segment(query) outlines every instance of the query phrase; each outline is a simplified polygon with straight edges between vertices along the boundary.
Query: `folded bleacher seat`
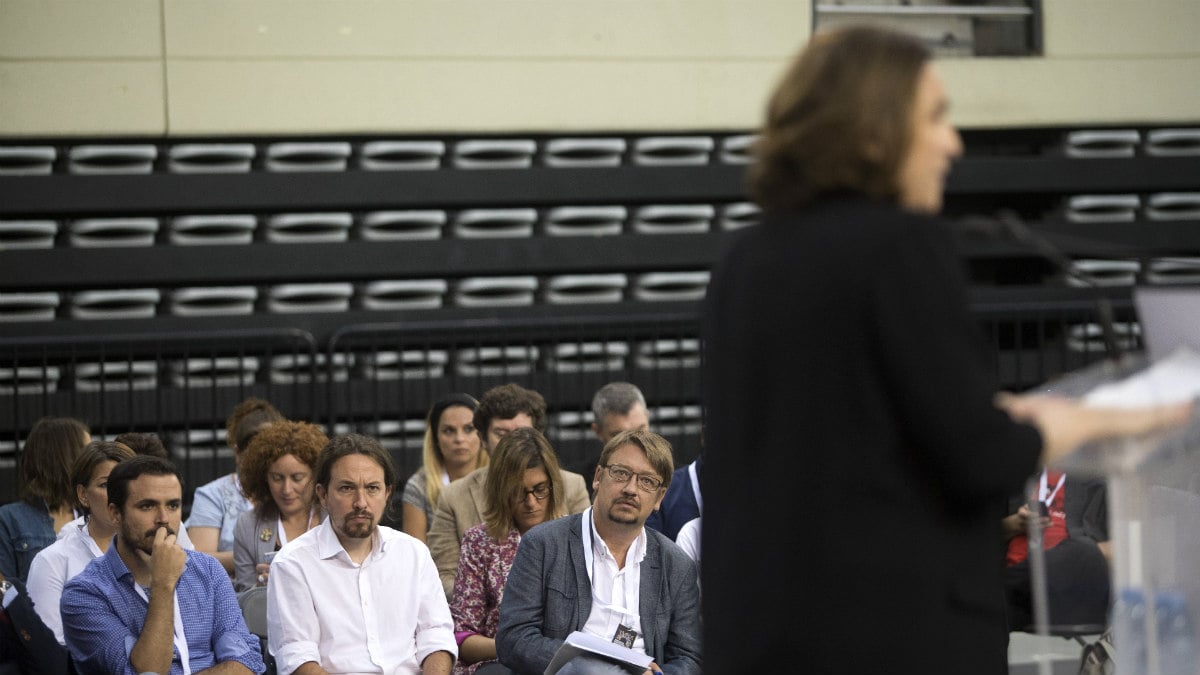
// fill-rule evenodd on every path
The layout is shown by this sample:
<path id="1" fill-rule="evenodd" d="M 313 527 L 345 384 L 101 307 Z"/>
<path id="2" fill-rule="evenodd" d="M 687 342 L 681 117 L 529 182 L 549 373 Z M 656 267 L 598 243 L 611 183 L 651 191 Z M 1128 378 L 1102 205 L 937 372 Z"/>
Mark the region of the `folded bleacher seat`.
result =
<path id="1" fill-rule="evenodd" d="M 110 247 L 138 247 L 153 246 L 159 227 L 159 219 L 151 217 L 124 217 L 122 218 L 90 218 L 75 220 L 69 223 L 69 241 L 72 246 L 93 248 Z"/>
<path id="2" fill-rule="evenodd" d="M 158 155 L 157 146 L 150 144 L 129 144 L 127 145 L 84 145 L 71 147 L 68 152 L 68 169 L 71 173 L 82 174 L 148 174 L 152 172 L 154 162 Z"/>
<path id="3" fill-rule="evenodd" d="M 155 389 L 158 385 L 158 365 L 156 361 L 142 360 L 140 361 L 118 361 L 82 362 L 75 365 L 74 372 L 74 386 L 77 391 L 86 392 L 144 390 Z"/>
<path id="4" fill-rule="evenodd" d="M 168 149 L 168 170 L 177 173 L 244 173 L 250 171 L 256 154 L 256 147 L 251 143 L 186 143 L 172 146 Z"/>
<path id="5" fill-rule="evenodd" d="M 699 339 L 693 338 L 680 338 L 676 339 L 661 339 L 637 343 L 635 360 L 638 368 L 645 369 L 657 369 L 674 370 L 699 367 L 701 361 Z"/>
<path id="6" fill-rule="evenodd" d="M 198 357 L 171 361 L 168 365 L 170 380 L 173 386 L 181 388 L 247 387 L 256 384 L 260 360 L 253 356 L 221 356 L 212 358 L 206 357 Z"/>
<path id="7" fill-rule="evenodd" d="M 222 215 L 191 215 L 172 218 L 170 222 L 169 241 L 177 245 L 246 245 L 252 243 L 257 221 L 255 216 L 248 214 L 224 214 Z"/>
<path id="8" fill-rule="evenodd" d="M 280 142 L 270 144 L 267 148 L 265 165 L 268 171 L 283 172 L 345 171 L 352 152 L 350 142 L 333 141 L 331 142 Z"/>
<path id="9" fill-rule="evenodd" d="M 601 236 L 618 235 L 622 233 L 624 222 L 628 214 L 625 206 L 568 206 L 549 209 L 545 214 L 545 233 L 552 236 Z"/>
<path id="10" fill-rule="evenodd" d="M 1175 128 L 1173 129 L 1158 129 L 1147 132 L 1144 148 L 1147 154 L 1153 156 L 1191 156 L 1200 155 L 1200 128 Z"/>
<path id="11" fill-rule="evenodd" d="M 533 235 L 534 226 L 538 219 L 537 210 L 532 208 L 505 208 L 501 209 L 470 209 L 461 211 L 456 215 L 454 223 L 454 235 L 460 238 L 490 238 L 529 237 Z"/>
<path id="12" fill-rule="evenodd" d="M 516 276 L 514 277 L 482 277 L 466 278 L 459 281 L 455 293 L 455 305 L 463 307 L 503 307 L 526 306 L 533 304 L 539 281 L 533 276 Z"/>
<path id="13" fill-rule="evenodd" d="M 338 243 L 347 241 L 353 222 L 352 214 L 345 212 L 333 212 L 329 213 L 288 213 L 269 216 L 266 221 L 266 241 L 277 243 Z"/>
<path id="14" fill-rule="evenodd" d="M 97 290 L 75 292 L 71 298 L 70 315 L 77 319 L 130 319 L 151 318 L 156 315 L 156 309 L 161 297 L 160 290 L 151 288 L 139 289 Z"/>
<path id="15" fill-rule="evenodd" d="M 1100 223 L 1133 222 L 1137 219 L 1137 213 L 1140 206 L 1140 198 L 1135 194 L 1105 194 L 1101 195 L 1079 195 L 1068 198 L 1063 217 L 1069 222 L 1078 223 Z"/>
<path id="16" fill-rule="evenodd" d="M 447 221 L 447 213 L 442 210 L 398 210 L 369 212 L 363 216 L 361 235 L 364 240 L 377 241 L 400 240 L 432 240 L 441 238 L 443 229 Z"/>
<path id="17" fill-rule="evenodd" d="M 449 360 L 447 351 L 436 349 L 427 350 L 417 349 L 398 351 L 380 351 L 357 355 L 353 361 L 361 366 L 362 376 L 369 380 L 400 380 L 416 378 L 439 378 L 443 376 Z"/>
<path id="18" fill-rule="evenodd" d="M 657 272 L 638 275 L 633 292 L 634 298 L 641 301 L 697 301 L 704 298 L 710 277 L 709 271 L 698 271 L 694 272 Z"/>
<path id="19" fill-rule="evenodd" d="M 253 313 L 258 294 L 257 288 L 253 286 L 232 286 L 230 287 L 191 287 L 175 289 L 169 292 L 168 312 L 178 316 L 229 316 L 248 315 Z"/>
<path id="20" fill-rule="evenodd" d="M 1153 284 L 1200 284 L 1200 257 L 1168 257 L 1149 260 L 1144 278 L 1146 282 Z"/>
<path id="21" fill-rule="evenodd" d="M 520 345 L 486 346 L 459 349 L 455 354 L 456 373 L 465 377 L 492 376 L 522 376 L 530 374 L 535 369 L 539 356 L 539 350 L 536 346 Z"/>
<path id="22" fill-rule="evenodd" d="M 352 284 L 343 282 L 331 282 L 327 283 L 301 283 L 276 285 L 269 288 L 267 308 L 269 312 L 280 313 L 333 312 L 347 311 L 350 306 L 350 300 L 354 292 Z"/>
<path id="23" fill-rule="evenodd" d="M 57 149 L 52 146 L 0 146 L 0 175 L 48 175 L 52 173 L 54 163 L 57 157 Z"/>
<path id="24" fill-rule="evenodd" d="M 37 220 L 0 220 L 0 250 L 29 249 L 42 249 L 53 248 L 58 229 L 58 221 L 39 219 Z"/>
<path id="25" fill-rule="evenodd" d="M 362 143 L 360 150 L 360 167 L 366 170 L 430 170 L 439 168 L 445 152 L 445 142 L 437 140 L 381 140 Z"/>
<path id="26" fill-rule="evenodd" d="M 0 322 L 49 321 L 54 320 L 61 299 L 57 292 L 2 292 L 0 296 Z"/>
<path id="27" fill-rule="evenodd" d="M 1146 200 L 1145 215 L 1150 220 L 1164 221 L 1169 220 L 1200 220 L 1200 192 L 1170 192 L 1149 195 Z"/>
<path id="28" fill-rule="evenodd" d="M 617 303 L 622 301 L 628 281 L 625 274 L 615 273 L 611 274 L 580 274 L 555 276 L 547 279 L 544 294 L 545 302 L 551 304 L 578 304 Z"/>
<path id="29" fill-rule="evenodd" d="M 548 370 L 559 373 L 581 373 L 611 372 L 624 370 L 629 348 L 627 343 L 618 341 L 596 342 L 573 342 L 554 345 L 546 360 Z"/>
<path id="30" fill-rule="evenodd" d="M 285 385 L 296 384 L 306 384 L 314 381 L 321 382 L 329 382 L 331 375 L 334 382 L 346 382 L 349 378 L 349 372 L 352 359 L 346 354 L 340 353 L 333 355 L 332 360 L 324 353 L 317 353 L 314 361 L 311 355 L 307 353 L 273 355 L 270 361 L 269 370 L 269 377 L 272 383 Z M 328 367 L 332 363 L 332 368 Z"/>
<path id="31" fill-rule="evenodd" d="M 708 232 L 715 214 L 714 206 L 707 204 L 682 204 L 678 205 L 648 205 L 637 208 L 632 219 L 632 231 L 642 234 L 696 234 Z"/>
<path id="32" fill-rule="evenodd" d="M 635 164 L 647 166 L 694 166 L 707 164 L 715 145 L 713 138 L 708 136 L 654 136 L 635 139 L 632 159 Z"/>
<path id="33" fill-rule="evenodd" d="M 530 168 L 537 150 L 537 143 L 531 139 L 474 139 L 459 141 L 455 144 L 453 154 L 453 164 L 455 168 L 473 169 Z"/>
<path id="34" fill-rule="evenodd" d="M 5 395 L 49 394 L 57 391 L 61 372 L 58 366 L 20 366 L 16 367 L 0 367 L 0 394 Z"/>
<path id="35" fill-rule="evenodd" d="M 625 139 L 619 138 L 580 137 L 582 138 L 557 138 L 546 141 L 543 149 L 545 166 L 560 168 L 589 167 L 616 167 L 621 165 L 626 146 Z"/>
<path id="36" fill-rule="evenodd" d="M 1078 275 L 1084 277 L 1093 283 L 1089 284 L 1071 276 L 1065 278 L 1069 286 L 1084 287 L 1091 285 L 1107 287 L 1126 286 L 1131 286 L 1136 282 L 1136 278 L 1141 266 L 1137 260 L 1079 259 L 1072 261 L 1072 270 Z"/>
<path id="37" fill-rule="evenodd" d="M 443 306 L 444 297 L 448 290 L 448 282 L 443 279 L 416 279 L 414 280 L 382 280 L 365 283 L 362 289 L 361 304 L 364 309 L 379 311 L 394 311 L 418 309 L 435 309 Z"/>
<path id="38" fill-rule="evenodd" d="M 552 414 L 548 426 L 547 435 L 549 439 L 555 442 L 567 442 L 578 441 L 594 437 L 591 427 L 594 417 L 592 411 L 562 411 Z"/>
<path id="39" fill-rule="evenodd" d="M 651 408 L 650 415 L 655 431 L 661 435 L 666 436 L 695 435 L 700 434 L 702 426 L 701 419 L 701 407 L 697 405 L 683 405 L 681 406 L 659 406 Z"/>
<path id="40" fill-rule="evenodd" d="M 1120 130 L 1107 129 L 1109 130 L 1083 130 L 1068 132 L 1064 144 L 1064 152 L 1067 157 L 1080 158 L 1118 158 L 1133 157 L 1141 140 L 1140 132 L 1132 129 Z"/>

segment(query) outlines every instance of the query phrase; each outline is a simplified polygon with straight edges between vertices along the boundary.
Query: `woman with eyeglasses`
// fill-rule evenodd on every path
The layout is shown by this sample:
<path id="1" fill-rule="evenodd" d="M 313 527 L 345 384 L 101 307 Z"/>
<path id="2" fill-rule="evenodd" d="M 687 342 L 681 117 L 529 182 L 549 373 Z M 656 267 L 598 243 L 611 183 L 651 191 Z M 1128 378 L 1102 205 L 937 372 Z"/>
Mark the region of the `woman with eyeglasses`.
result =
<path id="1" fill-rule="evenodd" d="M 565 515 L 559 463 L 553 448 L 543 435 L 533 428 L 519 428 L 506 434 L 494 450 L 485 484 L 485 505 L 484 522 L 467 530 L 463 537 L 451 608 L 459 649 L 459 658 L 454 671 L 460 675 L 474 673 L 482 664 L 497 659 L 495 640 L 499 619 L 499 609 L 505 584 L 523 534 L 536 525 Z"/>

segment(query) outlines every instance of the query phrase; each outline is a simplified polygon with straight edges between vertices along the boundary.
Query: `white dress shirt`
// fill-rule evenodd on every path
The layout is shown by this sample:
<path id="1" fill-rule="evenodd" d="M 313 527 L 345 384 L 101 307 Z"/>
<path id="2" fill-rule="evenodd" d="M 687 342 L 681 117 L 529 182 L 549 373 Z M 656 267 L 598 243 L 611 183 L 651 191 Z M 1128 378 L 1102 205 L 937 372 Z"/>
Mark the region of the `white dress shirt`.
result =
<path id="1" fill-rule="evenodd" d="M 452 620 L 437 570 L 427 548 L 414 538 L 387 527 L 377 526 L 370 553 L 361 565 L 353 562 L 342 546 L 328 520 L 283 547 L 273 560 L 268 585 L 268 628 L 270 647 L 281 673 L 287 673 L 312 660 L 331 673 L 420 673 L 423 659 L 439 650 L 458 656 Z"/>
<path id="2" fill-rule="evenodd" d="M 585 563 L 592 585 L 592 604 L 589 616 L 583 628 L 584 632 L 612 641 L 618 629 L 622 625 L 636 632 L 637 636 L 631 648 L 640 651 L 645 652 L 645 641 L 640 622 L 640 566 L 646 554 L 646 534 L 643 528 L 627 552 L 625 566 L 621 569 L 603 539 L 596 534 L 591 507 L 584 514 L 582 521 Z"/>
<path id="3" fill-rule="evenodd" d="M 64 630 L 59 607 L 63 588 L 65 583 L 81 572 L 94 559 L 103 554 L 87 530 L 82 518 L 65 526 L 59 533 L 57 541 L 37 554 L 31 564 L 27 580 L 28 594 L 35 604 L 35 610 L 47 627 L 51 629 L 60 644 L 65 644 Z"/>

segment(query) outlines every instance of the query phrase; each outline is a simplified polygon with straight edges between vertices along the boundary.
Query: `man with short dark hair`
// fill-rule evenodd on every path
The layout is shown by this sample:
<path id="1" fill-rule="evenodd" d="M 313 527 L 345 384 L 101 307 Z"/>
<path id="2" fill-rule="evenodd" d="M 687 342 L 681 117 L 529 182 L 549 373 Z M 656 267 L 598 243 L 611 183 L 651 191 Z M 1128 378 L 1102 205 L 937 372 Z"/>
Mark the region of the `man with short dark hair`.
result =
<path id="1" fill-rule="evenodd" d="M 533 528 L 523 536 L 505 586 L 496 641 L 499 662 L 521 674 L 543 673 L 570 632 L 580 631 L 624 645 L 654 658 L 646 674 L 657 671 L 673 675 L 696 674 L 701 672 L 699 597 L 696 566 L 676 545 L 660 533 L 643 527 L 648 515 L 661 502 L 673 470 L 671 445 L 660 436 L 646 430 L 621 433 L 606 444 L 594 477 L 595 505 L 583 513 L 554 520 Z M 568 665 L 576 672 L 595 672 L 604 665 L 578 662 L 578 657 Z"/>
<path id="2" fill-rule="evenodd" d="M 462 538 L 466 530 L 483 522 L 485 503 L 484 485 L 487 475 L 487 467 L 483 467 L 442 488 L 427 538 L 428 546 L 435 561 L 447 599 L 452 597 Z M 512 383 L 491 388 L 481 397 L 474 418 L 476 432 L 480 435 L 484 450 L 495 448 L 503 436 L 516 428 L 532 427 L 545 434 L 546 420 L 546 402 L 539 393 Z M 590 504 L 583 475 L 563 470 L 564 502 L 568 513 L 581 513 Z"/>
<path id="3" fill-rule="evenodd" d="M 368 673 L 450 674 L 457 654 L 452 619 L 429 552 L 416 538 L 379 524 L 397 479 L 391 455 L 374 439 L 354 433 L 332 438 L 322 451 L 315 472 L 315 491 L 328 515 L 322 524 L 284 546 L 274 558 L 268 590 L 268 632 L 270 645 L 281 674 Z"/>
<path id="4" fill-rule="evenodd" d="M 138 456 L 115 465 L 108 478 L 108 512 L 119 528 L 112 546 L 65 585 L 60 603 L 66 642 L 78 672 L 103 674 L 122 673 L 261 673 L 265 670 L 258 641 L 247 629 L 230 582 L 221 565 L 211 556 L 182 549 L 177 541 L 182 503 L 182 483 L 171 462 L 154 456 Z"/>

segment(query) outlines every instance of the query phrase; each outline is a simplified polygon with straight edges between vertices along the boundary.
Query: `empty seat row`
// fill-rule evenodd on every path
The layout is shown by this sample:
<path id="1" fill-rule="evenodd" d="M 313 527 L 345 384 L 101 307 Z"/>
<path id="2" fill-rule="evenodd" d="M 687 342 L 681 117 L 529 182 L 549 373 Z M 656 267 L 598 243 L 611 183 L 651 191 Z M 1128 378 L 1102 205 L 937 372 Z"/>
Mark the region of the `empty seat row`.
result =
<path id="1" fill-rule="evenodd" d="M 1136 194 L 1113 194 L 1079 195 L 1068 197 L 1062 208 L 1062 217 L 1069 222 L 1083 223 L 1132 222 L 1137 221 L 1140 213 L 1146 220 L 1158 221 L 1200 220 L 1200 192 L 1165 192 L 1147 195 L 1144 199 Z"/>
<path id="2" fill-rule="evenodd" d="M 1140 150 L 1144 155 L 1163 157 L 1200 155 L 1200 128 L 1162 128 L 1144 132 L 1134 129 L 1073 130 L 1066 135 L 1062 148 L 1065 156 L 1076 158 L 1123 158 L 1136 156 Z"/>
<path id="3" fill-rule="evenodd" d="M 550 236 L 611 236 L 629 232 L 639 234 L 688 234 L 710 232 L 715 226 L 723 230 L 736 230 L 759 222 L 761 211 L 749 202 L 725 204 L 659 204 L 628 208 L 624 206 L 568 206 L 545 209 L 525 208 L 470 209 L 453 212 L 437 209 L 378 211 L 357 215 L 347 212 L 287 213 L 257 217 L 251 214 L 191 215 L 166 218 L 164 223 L 156 217 L 113 217 L 73 219 L 60 224 L 56 219 L 0 220 L 0 249 L 52 248 L 62 229 L 67 244 L 77 247 L 109 247 L 154 246 L 160 239 L 174 245 L 252 244 L 261 228 L 261 239 L 273 243 L 339 243 L 355 238 L 367 241 L 434 240 L 447 236 L 466 239 L 531 237 L 539 230 Z"/>
<path id="4" fill-rule="evenodd" d="M 331 358 L 325 354 L 290 353 L 270 355 L 220 355 L 183 358 L 88 361 L 74 363 L 0 367 L 0 395 L 53 393 L 65 388 L 81 392 L 148 390 L 166 386 L 177 388 L 249 387 L 264 382 L 281 385 L 361 379 L 380 381 L 396 381 L 419 378 L 440 378 L 450 372 L 463 377 L 496 376 L 522 376 L 541 371 L 567 374 L 622 371 L 634 366 L 647 370 L 677 370 L 698 368 L 700 361 L 699 339 L 684 337 L 633 341 L 599 340 L 540 345 L 484 345 L 453 349 L 414 349 L 335 353 Z"/>
<path id="5" fill-rule="evenodd" d="M 152 288 L 83 291 L 71 293 L 46 292 L 0 293 L 0 321 L 52 321 L 61 314 L 72 319 L 127 319 L 152 318 L 161 312 L 178 316 L 233 316 L 253 314 L 258 307 L 269 313 L 343 312 L 355 307 L 375 311 L 391 311 L 441 308 L 449 297 L 455 306 L 477 308 L 530 306 L 539 300 L 547 304 L 617 303 L 625 300 L 683 302 L 703 299 L 709 279 L 709 271 L 649 272 L 632 276 L 620 273 L 564 275 L 540 279 L 535 276 L 485 277 L 465 278 L 452 283 L 444 279 L 381 280 L 356 285 L 348 282 L 279 284 L 267 287 L 261 295 L 258 286 L 192 287 L 162 291 Z"/>
<path id="6" fill-rule="evenodd" d="M 1171 258 L 1156 258 L 1148 261 L 1144 269 L 1141 261 L 1128 259 L 1079 259 L 1072 261 L 1071 274 L 1065 277 L 1066 284 L 1077 287 L 1106 287 L 1131 286 L 1140 281 L 1153 284 L 1193 284 L 1200 283 L 1200 257 L 1173 257 Z"/>
<path id="7" fill-rule="evenodd" d="M 735 164 L 747 164 L 754 135 L 742 134 L 717 137 L 702 135 L 647 136 L 628 140 L 621 137 L 583 137 L 540 140 L 515 138 L 441 140 L 303 141 L 272 142 L 261 146 L 248 142 L 179 143 L 162 147 L 149 143 L 73 145 L 65 150 L 65 169 L 72 174 L 150 174 L 162 158 L 167 171 L 179 173 L 212 173 L 249 172 L 259 167 L 274 172 L 369 170 L 431 170 L 446 167 L 473 169 L 531 168 L 536 165 L 559 168 L 587 167 L 704 165 L 714 161 Z M 44 175 L 52 173 L 59 158 L 59 148 L 51 145 L 0 146 L 0 175 Z"/>

